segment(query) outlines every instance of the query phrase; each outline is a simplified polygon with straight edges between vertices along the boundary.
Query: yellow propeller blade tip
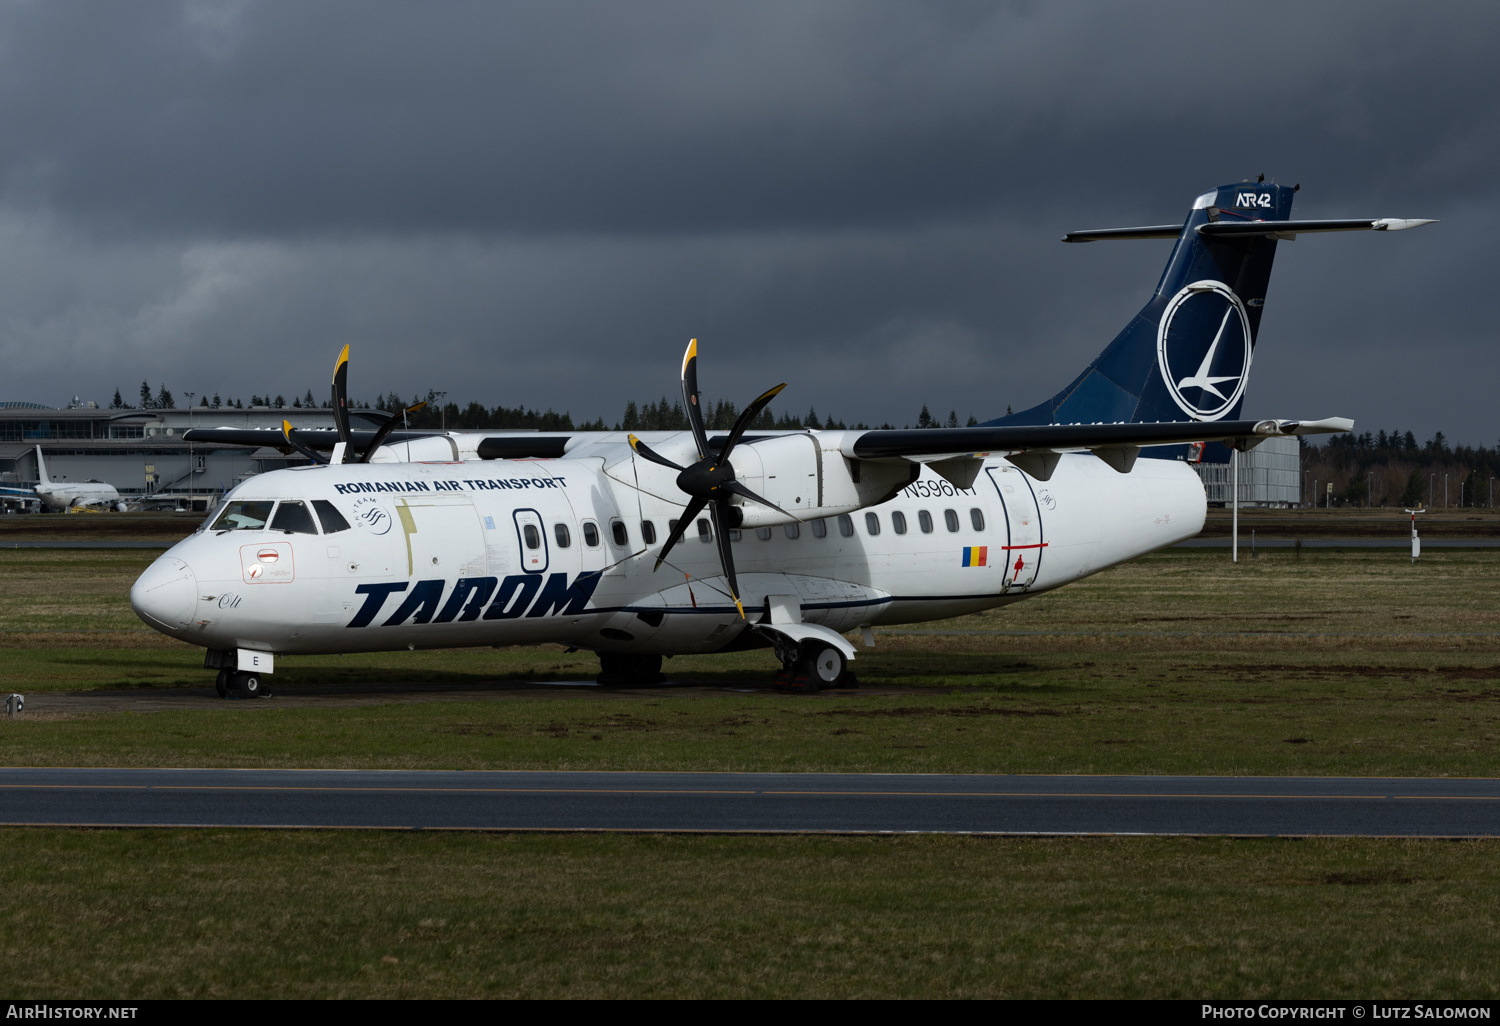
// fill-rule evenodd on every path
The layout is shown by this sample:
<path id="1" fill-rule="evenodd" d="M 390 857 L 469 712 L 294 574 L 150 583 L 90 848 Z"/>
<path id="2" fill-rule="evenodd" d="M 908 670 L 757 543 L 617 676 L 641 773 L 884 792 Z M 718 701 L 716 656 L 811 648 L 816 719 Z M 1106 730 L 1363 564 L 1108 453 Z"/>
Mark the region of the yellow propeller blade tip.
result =
<path id="1" fill-rule="evenodd" d="M 683 362 L 683 368 L 685 372 L 688 362 L 696 358 L 696 338 L 690 340 L 689 344 L 686 351 Z"/>

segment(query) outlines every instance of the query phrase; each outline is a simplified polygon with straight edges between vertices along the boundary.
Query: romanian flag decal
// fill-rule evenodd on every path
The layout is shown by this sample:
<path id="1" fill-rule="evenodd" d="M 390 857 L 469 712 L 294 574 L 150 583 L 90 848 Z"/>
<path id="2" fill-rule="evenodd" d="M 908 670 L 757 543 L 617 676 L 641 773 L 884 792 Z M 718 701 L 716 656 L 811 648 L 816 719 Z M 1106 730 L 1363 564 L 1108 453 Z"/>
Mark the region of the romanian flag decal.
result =
<path id="1" fill-rule="evenodd" d="M 981 567 L 987 565 L 987 546 L 978 546 L 963 548 L 962 567 Z"/>

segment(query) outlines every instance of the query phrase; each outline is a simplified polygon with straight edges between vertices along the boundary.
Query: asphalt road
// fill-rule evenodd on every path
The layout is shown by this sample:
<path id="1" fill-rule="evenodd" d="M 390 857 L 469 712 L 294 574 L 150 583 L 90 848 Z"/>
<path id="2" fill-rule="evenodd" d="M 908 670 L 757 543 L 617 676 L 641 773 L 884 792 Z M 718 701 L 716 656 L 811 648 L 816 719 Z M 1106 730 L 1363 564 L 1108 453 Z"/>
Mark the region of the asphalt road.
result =
<path id="1" fill-rule="evenodd" d="M 14 769 L 0 769 L 0 824 L 19 825 L 193 826 L 737 832 L 952 832 L 956 833 L 1421 836 L 1500 836 L 1500 779 L 1194 777 L 452 771 L 84 769 Z"/>

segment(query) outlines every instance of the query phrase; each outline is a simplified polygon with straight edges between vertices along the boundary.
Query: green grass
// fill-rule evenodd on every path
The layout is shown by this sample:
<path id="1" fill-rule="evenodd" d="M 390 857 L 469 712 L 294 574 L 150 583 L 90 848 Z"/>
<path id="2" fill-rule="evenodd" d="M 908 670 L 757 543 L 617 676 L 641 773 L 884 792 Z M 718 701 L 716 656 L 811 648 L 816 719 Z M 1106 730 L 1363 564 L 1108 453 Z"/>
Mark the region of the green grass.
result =
<path id="1" fill-rule="evenodd" d="M 1495 842 L 647 836 L 443 833 L 0 829 L 0 952 L 16 997 L 954 996 L 1495 998 L 1499 864 Z M 597 661 L 553 646 L 292 658 L 278 661 L 277 699 L 131 712 L 208 685 L 199 650 L 159 637 L 134 620 L 124 596 L 154 552 L 0 549 L 0 641 L 9 689 L 34 694 L 26 715 L 0 722 L 0 765 L 324 766 L 1500 775 L 1500 551 L 1437 550 L 1415 567 L 1394 551 L 1279 550 L 1234 567 L 1216 550 L 1162 553 L 1004 610 L 886 633 L 855 663 L 866 688 L 850 695 L 799 696 L 728 691 L 775 668 L 767 652 L 672 660 L 669 671 L 707 686 L 618 692 L 519 688 L 516 682 L 589 678 Z M 102 712 L 44 712 L 49 692 L 99 690 Z"/>
<path id="2" fill-rule="evenodd" d="M 12 997 L 962 997 L 1495 998 L 1500 990 L 1495 954 L 1500 861 L 1491 842 L 1304 841 L 640 836 L 228 831 L 68 831 L 0 830 L 0 945 Z"/>
<path id="3" fill-rule="evenodd" d="M 594 657 L 553 646 L 282 658 L 272 684 L 282 698 L 139 714 L 117 711 L 0 720 L 0 763 L 15 765 L 197 765 L 491 768 L 560 768 L 1488 776 L 1500 769 L 1500 552 L 1447 550 L 1412 567 L 1400 553 L 1366 550 L 1277 555 L 1232 566 L 1221 552 L 1165 552 L 1006 609 L 886 634 L 855 662 L 866 688 L 858 694 L 811 698 L 726 691 L 724 686 L 768 679 L 775 665 L 767 651 L 671 660 L 668 672 L 708 682 L 708 688 L 611 693 L 483 688 L 503 682 L 587 679 L 597 671 Z M 150 555 L 131 551 L 0 551 L 5 583 L 0 606 L 9 687 L 26 692 L 121 688 L 162 692 L 208 685 L 200 651 L 134 625 L 123 595 Z M 482 689 L 460 701 L 422 702 L 412 683 Z M 360 695 L 357 708 L 296 699 L 331 683 Z"/>

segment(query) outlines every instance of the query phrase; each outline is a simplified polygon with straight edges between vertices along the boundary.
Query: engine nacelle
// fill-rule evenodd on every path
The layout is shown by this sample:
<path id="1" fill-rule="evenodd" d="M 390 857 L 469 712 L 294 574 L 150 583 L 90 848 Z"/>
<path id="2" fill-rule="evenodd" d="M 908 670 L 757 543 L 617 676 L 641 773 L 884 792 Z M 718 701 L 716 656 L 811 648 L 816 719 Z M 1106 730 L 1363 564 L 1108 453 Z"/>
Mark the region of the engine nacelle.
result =
<path id="1" fill-rule="evenodd" d="M 433 435 L 407 441 L 393 442 L 382 445 L 373 455 L 370 462 L 375 463 L 425 462 L 457 462 L 460 458 L 459 449 L 448 435 Z"/>
<path id="2" fill-rule="evenodd" d="M 920 465 L 903 461 L 869 461 L 847 458 L 840 450 L 844 432 L 825 431 L 783 435 L 742 444 L 733 451 L 730 461 L 740 482 L 803 521 L 851 512 L 883 502 L 920 476 Z M 761 504 L 737 498 L 732 502 L 741 509 L 744 527 L 774 526 L 790 522 L 788 518 Z"/>

